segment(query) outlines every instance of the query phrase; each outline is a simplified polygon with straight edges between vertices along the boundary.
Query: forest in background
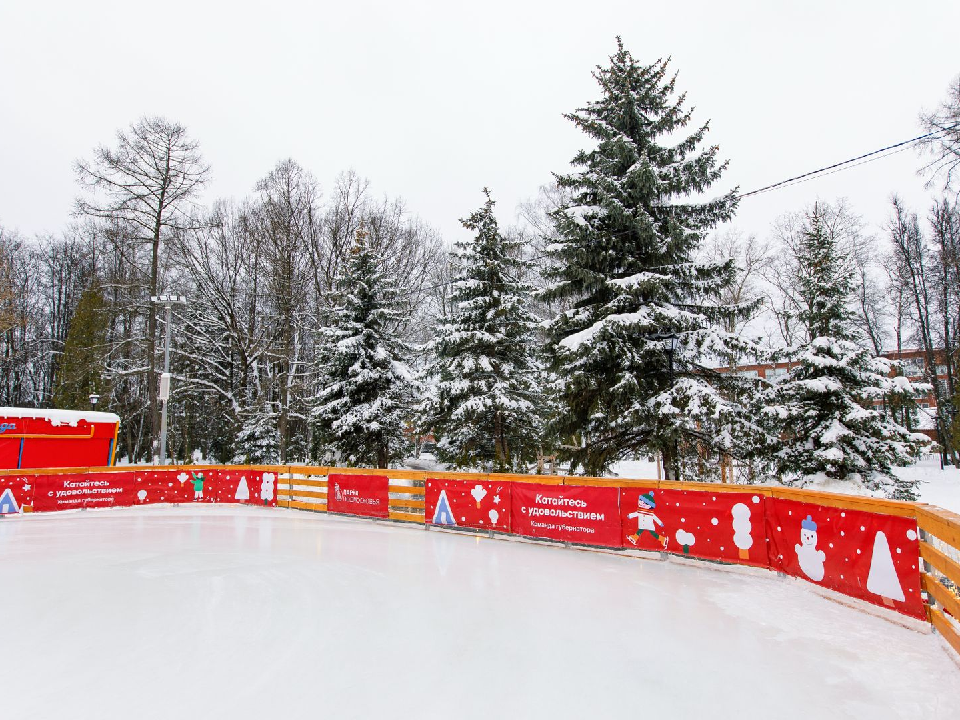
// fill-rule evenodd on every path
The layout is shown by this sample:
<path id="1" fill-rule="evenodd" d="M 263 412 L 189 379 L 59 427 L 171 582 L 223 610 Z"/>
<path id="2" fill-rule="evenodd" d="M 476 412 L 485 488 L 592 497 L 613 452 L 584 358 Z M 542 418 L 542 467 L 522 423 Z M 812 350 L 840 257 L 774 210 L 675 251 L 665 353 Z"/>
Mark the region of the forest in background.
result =
<path id="1" fill-rule="evenodd" d="M 462 207 L 468 240 L 457 251 L 399 198 L 379 196 L 364 177 L 350 170 L 324 186 L 294 159 L 283 160 L 265 174 L 247 198 L 198 204 L 211 171 L 187 129 L 162 117 L 141 118 L 75 166 L 78 188 L 75 222 L 57 235 L 27 238 L 0 224 L 0 405 L 86 409 L 91 392 L 102 396 L 99 408 L 121 416 L 120 455 L 133 462 L 156 458 L 160 410 L 158 391 L 164 332 L 162 308 L 149 299 L 162 293 L 183 294 L 189 302 L 173 311 L 171 371 L 174 379 L 168 454 L 181 461 L 200 456 L 222 462 L 321 462 L 373 463 L 369 456 L 338 450 L 334 422 L 324 415 L 325 392 L 354 358 L 330 356 L 350 302 L 364 304 L 353 291 L 375 274 L 389 290 L 394 313 L 379 320 L 381 336 L 398 338 L 408 387 L 397 405 L 397 428 L 386 461 L 417 452 L 417 440 L 450 420 L 435 389 L 444 383 L 438 338 L 448 338 L 480 280 L 470 278 L 485 220 Z M 703 128 L 679 141 L 691 165 L 685 177 L 669 175 L 682 158 L 646 152 L 652 137 L 682 131 L 690 116 L 674 115 L 675 128 L 630 128 L 632 148 L 622 149 L 587 114 L 571 115 L 600 149 L 582 152 L 573 162 L 583 173 L 558 177 L 518 210 L 515 226 L 485 230 L 499 277 L 487 292 L 518 298 L 529 318 L 506 333 L 524 347 L 523 393 L 542 397 L 513 435 L 513 449 L 463 453 L 463 443 L 496 443 L 494 429 L 461 441 L 460 464 L 530 470 L 546 455 L 564 455 L 595 471 L 630 453 L 661 452 L 675 477 L 708 477 L 689 457 L 732 452 L 739 445 L 732 401 L 745 413 L 770 387 L 722 387 L 713 368 L 775 358 L 812 341 L 809 239 L 813 231 L 841 254 L 843 332 L 872 356 L 913 346 L 928 354 L 923 374 L 938 402 L 935 422 L 949 450 L 955 445 L 960 304 L 960 220 L 955 191 L 960 155 L 960 80 L 939 108 L 921 118 L 930 136 L 920 144 L 938 195 L 928 208 L 908 208 L 894 197 L 883 232 L 873 234 L 842 200 L 786 211 L 767 237 L 743 236 L 732 225 L 737 198 L 708 222 L 701 221 L 707 189 L 723 169 L 714 145 L 702 150 Z M 669 267 L 715 268 L 714 280 L 698 279 L 711 307 L 698 310 L 725 338 L 692 342 L 665 356 L 658 348 L 666 337 L 704 338 L 706 324 L 639 330 L 649 342 L 617 352 L 657 353 L 655 367 L 645 359 L 624 375 L 655 377 L 654 390 L 632 387 L 624 412 L 635 412 L 637 397 L 665 397 L 678 387 L 719 388 L 711 406 L 719 445 L 706 438 L 707 415 L 688 426 L 636 417 L 639 436 L 619 442 L 616 427 L 589 427 L 599 406 L 608 414 L 624 399 L 606 395 L 599 405 L 574 411 L 576 363 L 569 337 L 611 316 L 595 312 L 584 327 L 556 330 L 557 317 L 573 317 L 593 294 L 602 305 L 611 289 L 665 264 L 643 265 L 638 242 L 625 246 L 616 238 L 647 233 L 636 216 L 614 229 L 596 187 L 584 187 L 601 153 L 617 160 L 642 146 L 649 168 L 627 163 L 617 171 L 617 191 L 652 213 L 672 200 L 672 217 L 693 206 L 682 247 L 669 257 Z M 607 70 L 646 88 L 633 99 L 665 117 L 681 112 L 665 65 L 638 66 L 621 47 Z M 641 258 L 630 268 L 572 259 L 572 243 L 583 253 L 611 241 L 625 257 Z M 696 283 L 678 274 L 660 284 L 678 307 L 694 301 Z M 906 396 L 883 410 L 907 429 L 919 421 Z M 497 393 L 504 383 L 483 381 L 484 368 L 472 368 L 478 397 Z M 601 289 L 575 278 L 572 268 L 612 277 Z M 639 313 L 644 289 L 630 288 L 618 301 Z M 946 382 L 937 379 L 937 350 L 948 357 Z M 471 352 L 447 345 L 448 360 Z M 358 270 L 358 254 L 371 258 L 368 270 Z M 672 396 L 687 412 L 694 398 Z M 482 210 L 494 217 L 490 194 Z"/>

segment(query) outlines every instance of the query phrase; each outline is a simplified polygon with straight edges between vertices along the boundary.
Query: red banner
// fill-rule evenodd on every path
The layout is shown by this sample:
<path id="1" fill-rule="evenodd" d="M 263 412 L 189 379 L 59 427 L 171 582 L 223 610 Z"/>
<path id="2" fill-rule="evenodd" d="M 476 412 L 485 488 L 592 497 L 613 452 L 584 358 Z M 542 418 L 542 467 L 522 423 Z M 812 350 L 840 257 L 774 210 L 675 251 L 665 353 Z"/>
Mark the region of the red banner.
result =
<path id="1" fill-rule="evenodd" d="M 30 498 L 34 510 L 43 511 L 169 503 L 237 503 L 276 506 L 276 474 L 268 472 L 209 469 L 155 470 L 139 468 L 126 471 L 78 474 L 45 475 L 23 478 L 7 478 L 0 481 L 0 498 L 7 486 L 3 484 L 7 479 L 14 481 L 11 488 L 18 504 L 23 506 L 24 485 L 31 483 Z"/>
<path id="2" fill-rule="evenodd" d="M 331 474 L 328 479 L 327 498 L 327 511 L 383 518 L 389 517 L 389 497 L 388 492 L 389 480 L 386 476 Z"/>
<path id="3" fill-rule="evenodd" d="M 912 519 L 770 498 L 766 502 L 771 565 L 783 572 L 854 597 L 919 618 L 926 617 L 920 591 L 919 541 L 916 521 Z"/>
<path id="4" fill-rule="evenodd" d="M 35 484 L 34 511 L 53 511 L 86 508 L 96 508 L 136 505 L 136 492 L 133 471 L 111 473 L 39 475 L 34 478 Z"/>
<path id="5" fill-rule="evenodd" d="M 620 547 L 622 543 L 619 504 L 619 488 L 612 487 L 562 486 L 514 483 L 511 494 L 511 531 L 521 535 L 546 538 L 584 544 Z"/>
<path id="6" fill-rule="evenodd" d="M 762 566 L 768 566 L 764 521 L 764 497 L 758 494 L 676 490 L 653 490 L 625 487 L 621 493 L 621 515 L 624 547 L 644 550 L 671 552 L 695 557 Z"/>
<path id="7" fill-rule="evenodd" d="M 33 509 L 35 485 L 34 478 L 26 476 L 2 476 L 0 480 L 0 515 L 8 515 L 28 512 Z"/>
<path id="8" fill-rule="evenodd" d="M 464 527 L 505 532 L 510 532 L 511 483 L 500 483 L 442 479 L 427 479 L 425 486 L 425 519 L 428 524 L 456 527 Z"/>

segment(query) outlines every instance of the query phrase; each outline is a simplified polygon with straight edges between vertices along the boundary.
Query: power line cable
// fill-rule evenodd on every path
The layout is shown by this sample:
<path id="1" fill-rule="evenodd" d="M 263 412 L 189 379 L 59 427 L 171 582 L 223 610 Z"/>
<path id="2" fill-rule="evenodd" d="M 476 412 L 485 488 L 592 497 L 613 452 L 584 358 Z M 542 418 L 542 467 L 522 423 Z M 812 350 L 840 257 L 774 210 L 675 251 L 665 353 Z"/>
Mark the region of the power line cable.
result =
<path id="1" fill-rule="evenodd" d="M 738 195 L 740 199 L 769 191 L 776 188 L 790 184 L 802 179 L 809 178 L 823 174 L 833 174 L 826 171 L 844 168 L 848 165 L 897 148 L 908 146 L 920 141 L 948 131 L 960 126 L 960 121 L 949 127 L 941 129 L 907 140 L 837 163 L 827 166 L 754 190 Z"/>

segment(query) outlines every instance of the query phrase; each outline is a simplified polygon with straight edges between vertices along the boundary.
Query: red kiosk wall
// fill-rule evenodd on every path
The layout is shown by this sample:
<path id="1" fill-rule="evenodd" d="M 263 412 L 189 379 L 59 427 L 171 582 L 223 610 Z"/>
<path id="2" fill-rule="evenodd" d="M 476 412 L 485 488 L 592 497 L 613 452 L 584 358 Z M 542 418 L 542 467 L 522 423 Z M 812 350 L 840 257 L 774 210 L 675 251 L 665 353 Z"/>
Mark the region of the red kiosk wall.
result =
<path id="1" fill-rule="evenodd" d="M 511 483 L 503 483 L 427 478 L 425 485 L 425 523 L 439 526 L 462 527 L 510 532 Z"/>
<path id="2" fill-rule="evenodd" d="M 916 520 L 768 497 L 766 521 L 772 567 L 821 586 L 919 618 L 926 618 L 920 594 L 919 543 Z"/>
<path id="3" fill-rule="evenodd" d="M 3 418 L 4 431 L 0 436 L 0 468 L 17 468 L 94 467 L 110 465 L 117 431 L 116 423 L 90 422 L 79 418 L 74 425 L 63 423 L 55 424 L 42 417 Z"/>
<path id="4" fill-rule="evenodd" d="M 764 496 L 754 493 L 737 493 L 659 489 L 624 488 L 621 493 L 621 515 L 624 547 L 655 551 L 665 551 L 702 558 L 767 567 L 768 563 L 764 521 Z"/>
<path id="5" fill-rule="evenodd" d="M 622 545 L 619 503 L 620 491 L 618 487 L 563 486 L 517 483 L 512 487 L 511 500 L 511 531 L 517 534 L 585 544 L 618 547 Z"/>
<path id="6" fill-rule="evenodd" d="M 389 480 L 387 476 L 332 474 L 328 476 L 327 499 L 327 511 L 380 518 L 387 518 L 389 514 Z"/>

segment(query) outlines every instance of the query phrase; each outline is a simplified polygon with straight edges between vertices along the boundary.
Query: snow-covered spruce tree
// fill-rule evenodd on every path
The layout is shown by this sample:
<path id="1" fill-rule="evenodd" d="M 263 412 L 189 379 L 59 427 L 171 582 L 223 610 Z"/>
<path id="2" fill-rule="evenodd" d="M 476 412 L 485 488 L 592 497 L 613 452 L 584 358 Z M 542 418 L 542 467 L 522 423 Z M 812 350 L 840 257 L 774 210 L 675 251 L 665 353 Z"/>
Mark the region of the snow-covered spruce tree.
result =
<path id="1" fill-rule="evenodd" d="M 376 254 L 370 247 L 366 230 L 362 226 L 357 232 L 351 256 L 336 284 L 331 321 L 321 333 L 319 389 L 313 415 L 321 445 L 348 465 L 387 468 L 391 461 L 401 457 L 405 442 L 404 430 L 412 403 L 411 373 L 406 363 L 411 353 L 402 338 L 402 332 L 409 315 L 401 299 L 397 279 L 385 272 Z"/>
<path id="2" fill-rule="evenodd" d="M 769 423 L 770 435 L 775 441 L 769 453 L 784 483 L 803 486 L 830 479 L 856 481 L 896 499 L 915 499 L 912 484 L 892 473 L 892 466 L 912 463 L 930 440 L 899 425 L 873 402 L 888 397 L 904 398 L 922 393 L 925 388 L 901 376 L 891 377 L 892 362 L 876 355 L 865 347 L 851 308 L 854 272 L 849 251 L 828 227 L 824 207 L 814 204 L 796 241 L 791 244 L 794 300 L 798 321 L 805 331 L 805 341 L 783 351 L 783 358 L 795 364 L 785 379 L 766 390 L 760 398 L 761 413 Z"/>
<path id="3" fill-rule="evenodd" d="M 528 310 L 531 289 L 521 281 L 525 268 L 518 242 L 503 236 L 493 213 L 494 203 L 485 187 L 486 203 L 461 223 L 476 234 L 472 240 L 456 244 L 457 274 L 451 286 L 452 316 L 437 328 L 437 336 L 430 346 L 435 359 L 431 371 L 436 383 L 425 405 L 438 441 L 437 458 L 460 468 L 489 468 L 496 471 L 520 471 L 537 458 L 542 428 L 543 391 L 539 365 L 534 354 L 539 322 Z"/>
<path id="4" fill-rule="evenodd" d="M 267 401 L 261 405 L 247 411 L 241 415 L 241 422 L 234 444 L 235 451 L 234 462 L 242 464 L 276 464 L 280 462 L 280 437 L 277 425 L 278 414 Z"/>
<path id="5" fill-rule="evenodd" d="M 543 300 L 566 302 L 570 308 L 551 321 L 547 346 L 561 409 L 554 428 L 568 448 L 567 457 L 590 473 L 599 474 L 613 462 L 639 452 L 662 452 L 667 478 L 678 479 L 683 458 L 710 451 L 735 452 L 735 439 L 747 419 L 732 388 L 744 380 L 732 374 L 722 375 L 708 368 L 711 359 L 727 357 L 744 344 L 722 328 L 724 323 L 749 312 L 749 305 L 724 305 L 720 294 L 735 278 L 733 262 L 695 262 L 696 252 L 707 231 L 733 216 L 737 201 L 735 191 L 701 202 L 696 199 L 719 179 L 727 164 L 719 162 L 717 145 L 700 149 L 709 124 L 681 137 L 692 113 L 684 108 L 685 95 L 674 98 L 675 76 L 668 76 L 668 59 L 640 66 L 617 38 L 618 48 L 609 65 L 594 72 L 602 97 L 567 117 L 596 142 L 595 148 L 579 152 L 572 161 L 577 171 L 556 179 L 571 198 L 552 214 L 561 240 L 547 248 L 554 263 Z"/>

